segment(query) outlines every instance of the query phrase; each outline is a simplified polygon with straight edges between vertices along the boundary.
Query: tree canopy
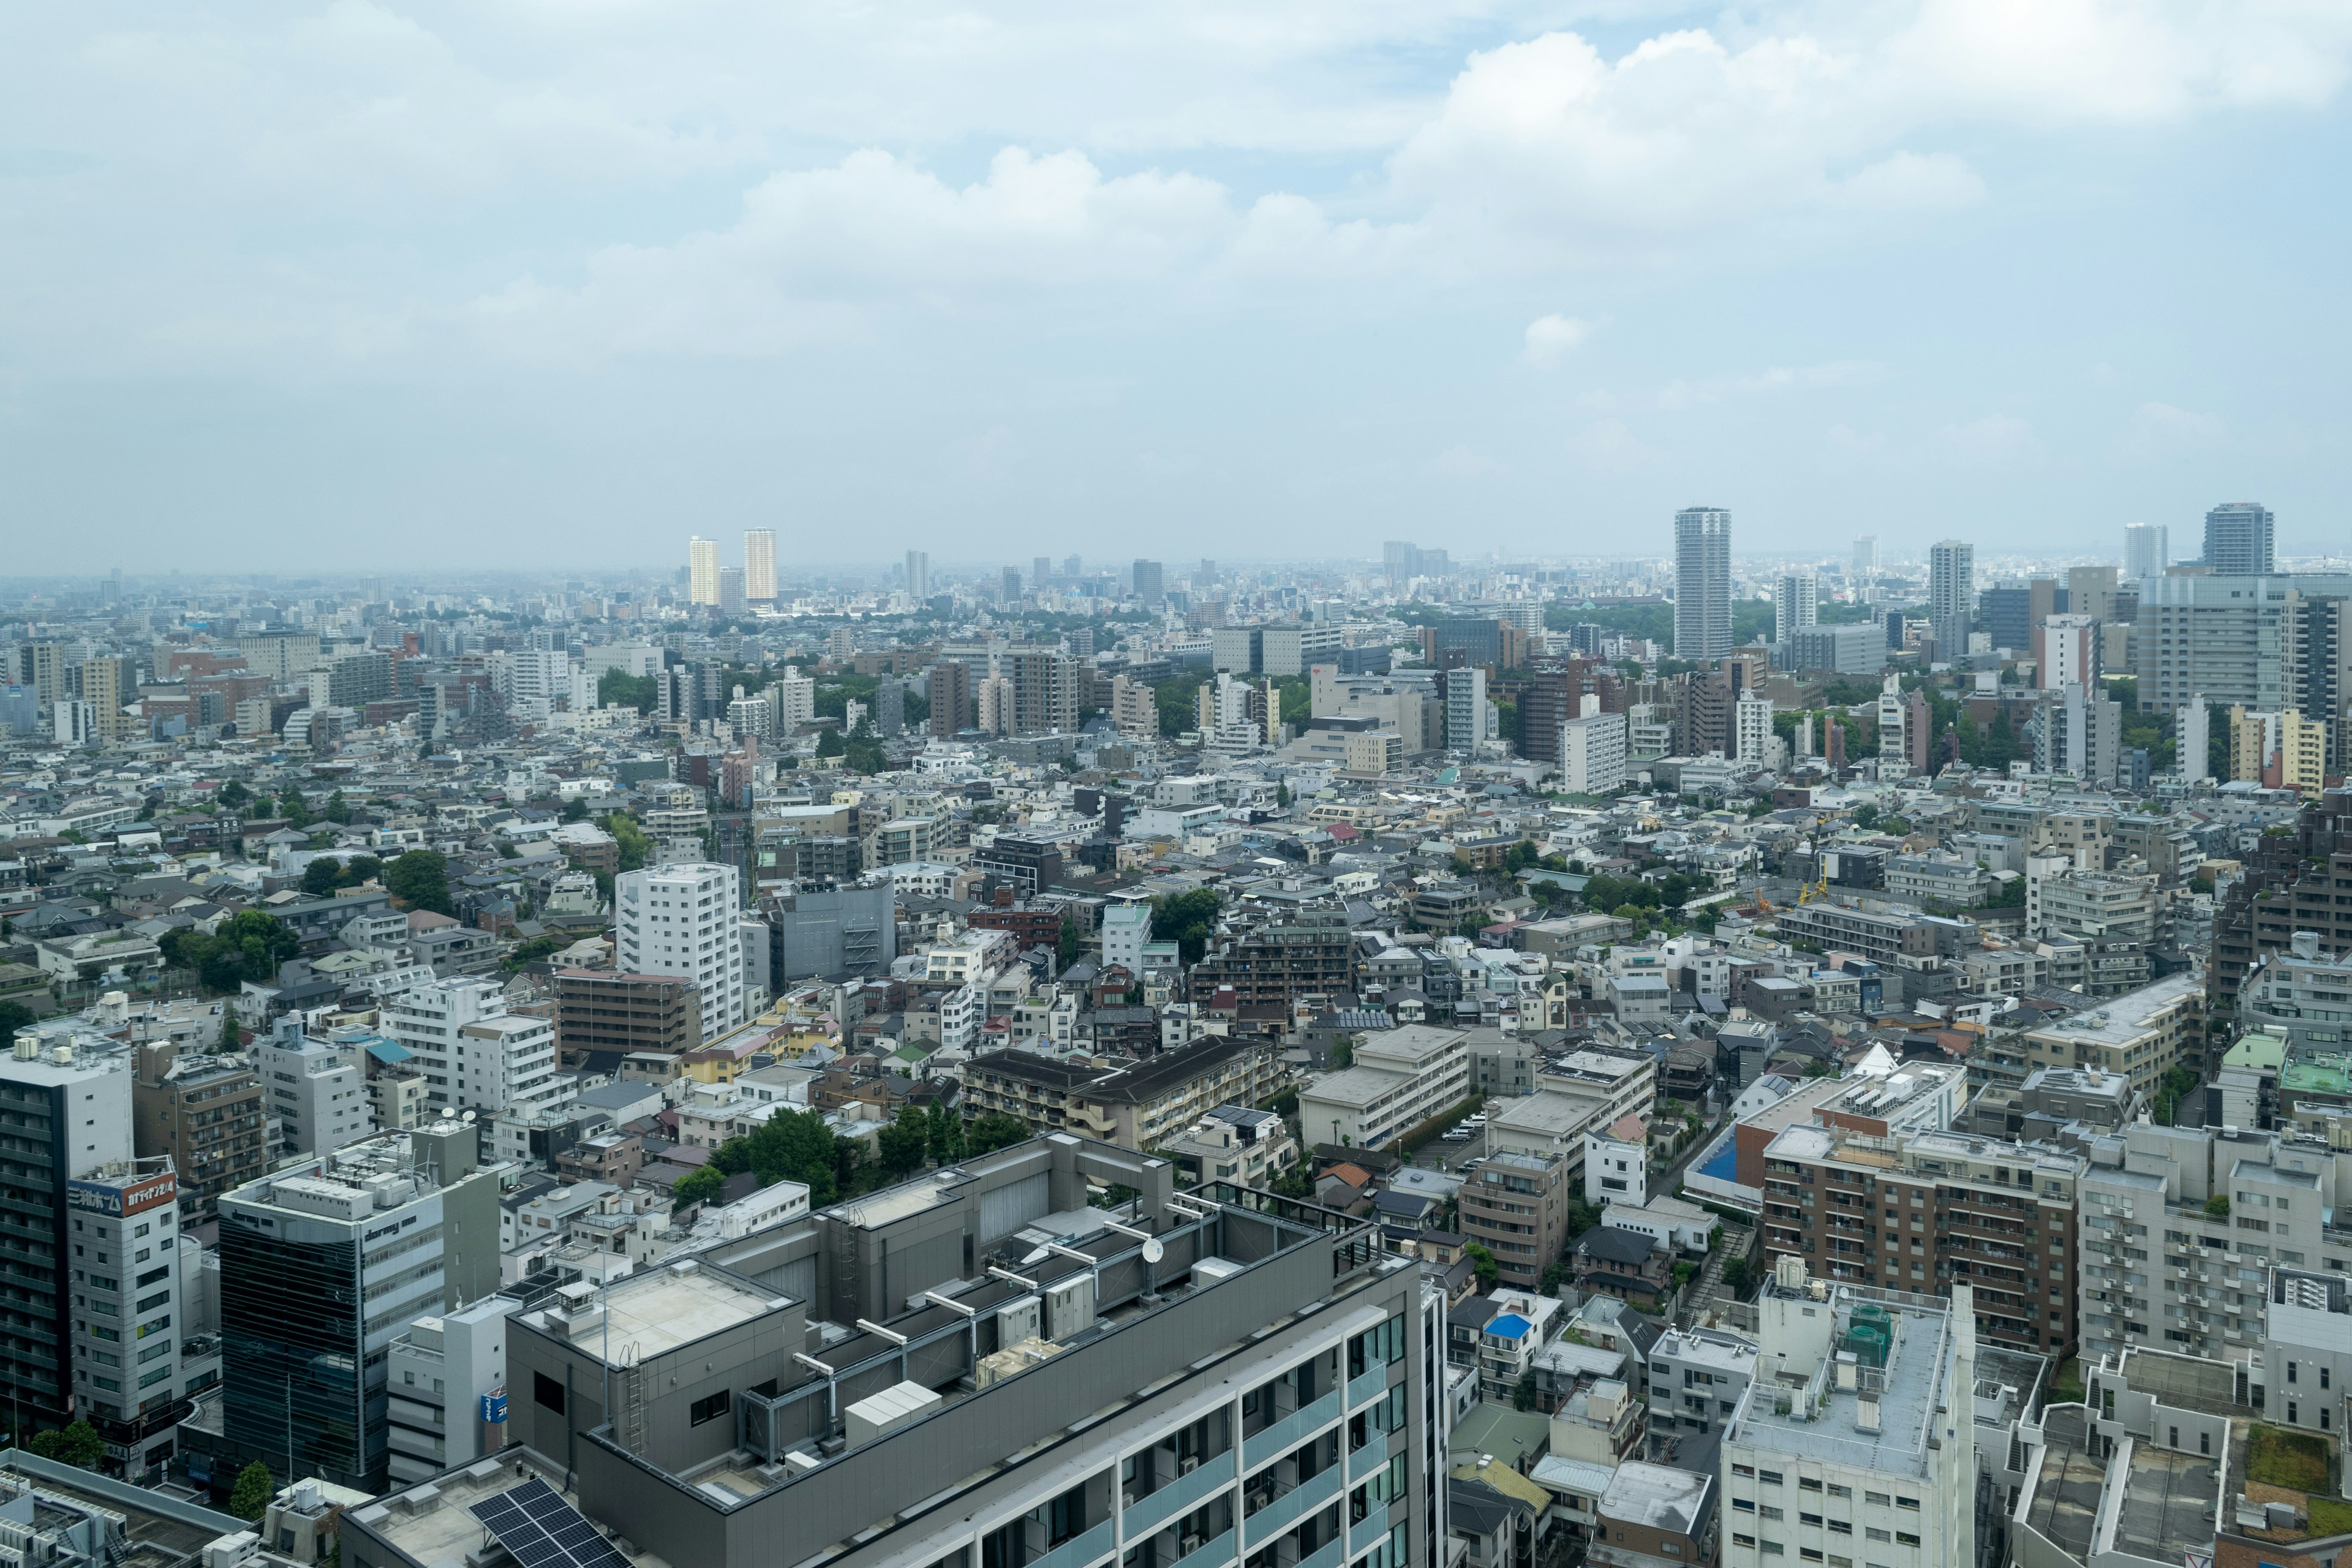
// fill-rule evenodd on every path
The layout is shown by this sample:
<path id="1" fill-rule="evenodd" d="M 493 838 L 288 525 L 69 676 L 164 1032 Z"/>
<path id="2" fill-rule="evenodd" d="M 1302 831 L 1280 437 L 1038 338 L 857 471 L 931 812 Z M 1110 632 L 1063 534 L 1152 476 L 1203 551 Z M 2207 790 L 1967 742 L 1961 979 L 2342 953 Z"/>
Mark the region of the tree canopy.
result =
<path id="1" fill-rule="evenodd" d="M 1155 942 L 1177 942 L 1181 961 L 1188 966 L 1201 961 L 1209 936 L 1213 934 L 1221 897 L 1213 889 L 1204 888 L 1154 900 L 1151 936 Z"/>
<path id="2" fill-rule="evenodd" d="M 169 965 L 195 971 L 204 988 L 215 993 L 236 991 L 245 981 L 274 982 L 279 964 L 299 952 L 299 938 L 272 915 L 248 909 L 226 921 L 209 936 L 193 925 L 167 931 L 157 943 Z"/>
<path id="3" fill-rule="evenodd" d="M 407 851 L 392 861 L 384 870 L 383 880 L 389 891 L 409 908 L 454 916 L 454 904 L 448 889 L 446 858 L 436 851 L 420 848 Z"/>

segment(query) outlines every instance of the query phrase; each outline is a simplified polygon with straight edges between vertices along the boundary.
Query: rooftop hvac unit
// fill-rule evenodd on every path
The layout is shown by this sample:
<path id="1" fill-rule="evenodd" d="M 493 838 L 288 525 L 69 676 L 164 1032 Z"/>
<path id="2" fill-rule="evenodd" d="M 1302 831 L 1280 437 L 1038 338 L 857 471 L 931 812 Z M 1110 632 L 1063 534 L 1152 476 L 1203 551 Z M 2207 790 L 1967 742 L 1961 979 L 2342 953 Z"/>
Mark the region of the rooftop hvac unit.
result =
<path id="1" fill-rule="evenodd" d="M 1000 1348 L 1007 1348 L 1022 1342 L 1043 1337 L 1040 1302 L 1034 1296 L 1026 1296 L 1006 1303 L 997 1311 L 997 1343 Z"/>
<path id="2" fill-rule="evenodd" d="M 1047 1338 L 1063 1342 L 1093 1326 L 1096 1307 L 1095 1280 L 1091 1272 L 1078 1273 L 1047 1287 L 1045 1301 Z"/>

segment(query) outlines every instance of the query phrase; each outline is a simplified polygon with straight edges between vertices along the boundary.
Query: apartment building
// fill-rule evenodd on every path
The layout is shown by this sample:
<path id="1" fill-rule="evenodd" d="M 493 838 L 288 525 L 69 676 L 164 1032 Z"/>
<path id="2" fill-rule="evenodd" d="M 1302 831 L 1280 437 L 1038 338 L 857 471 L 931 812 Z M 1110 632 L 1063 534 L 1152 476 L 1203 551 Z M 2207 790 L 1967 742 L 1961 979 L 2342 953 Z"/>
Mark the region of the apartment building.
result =
<path id="1" fill-rule="evenodd" d="M 1575 1163 L 1566 1154 L 1538 1155 L 1501 1152 L 1488 1156 L 1463 1184 L 1457 1194 L 1459 1226 L 1464 1237 L 1486 1247 L 1496 1259 L 1499 1284 L 1528 1289 L 1538 1289 L 1547 1265 L 1558 1259 L 1568 1238 L 1569 1209 L 1579 1190 L 1570 1174 Z"/>
<path id="2" fill-rule="evenodd" d="M 2203 1073 L 2204 990 L 2201 976 L 2193 971 L 2174 974 L 2023 1035 L 2028 1068 L 2064 1067 L 2118 1074 L 2136 1090 L 2152 1100 L 2164 1074 L 2178 1066 Z"/>
<path id="3" fill-rule="evenodd" d="M 132 1087 L 132 1124 L 135 1147 L 142 1157 L 167 1157 L 177 1173 L 177 1193 L 185 1221 L 209 1217 L 219 1195 L 266 1170 L 273 1155 L 267 1138 L 267 1111 L 261 1086 L 251 1064 L 242 1056 L 186 1051 L 168 1041 L 135 1047 L 136 1075 Z"/>
<path id="4" fill-rule="evenodd" d="M 827 1562 L 843 1568 L 919 1563 L 976 1568 L 1216 1568 L 1248 1559 L 1294 1568 L 1442 1568 L 1445 1542 L 1442 1301 L 1414 1261 L 1381 1252 L 1373 1226 L 1296 1223 L 1215 1184 L 1194 1200 L 1173 1194 L 1169 1165 L 1065 1135 L 962 1163 L 953 1182 L 879 1193 L 595 1289 L 574 1287 L 509 1321 L 509 1446 L 500 1456 L 346 1512 L 342 1556 L 352 1568 L 425 1568 L 446 1552 L 447 1520 L 481 1521 L 513 1551 L 538 1519 L 613 1535 L 668 1562 Z M 1092 1184 L 1136 1188 L 1126 1219 L 1085 1203 Z"/>
<path id="5" fill-rule="evenodd" d="M 2275 1267 L 2341 1274 L 2352 1266 L 2352 1236 L 2326 1224 L 2336 1199 L 2336 1157 L 2325 1139 L 2249 1129 L 2169 1128 L 2133 1123 L 2092 1142 L 2082 1190 L 2083 1344 L 2086 1355 L 2138 1348 L 2241 1361 L 2263 1341 L 2265 1274 Z"/>
<path id="6" fill-rule="evenodd" d="M 1872 911 L 1823 902 L 1779 910 L 1774 920 L 1780 940 L 1810 942 L 1822 950 L 1853 953 L 1881 965 L 1892 966 L 1899 957 L 1931 957 L 1937 950 L 1937 933 L 1925 919 L 1914 914 Z"/>
<path id="7" fill-rule="evenodd" d="M 1130 1064 L 1108 1068 L 1020 1050 L 996 1052 L 974 1058 L 965 1068 L 963 1104 L 972 1115 L 992 1110 L 1016 1117 L 1040 1131 L 1070 1131 L 1130 1150 L 1150 1150 L 1194 1127 L 1224 1105 L 1255 1105 L 1280 1091 L 1287 1075 L 1272 1050 L 1257 1042 L 1213 1036 L 1184 1047 L 1161 1052 Z"/>
<path id="8" fill-rule="evenodd" d="M 1724 1331 L 1694 1326 L 1670 1330 L 1660 1335 L 1649 1352 L 1647 1370 L 1652 1430 L 1708 1433 L 1726 1428 L 1759 1370 L 1759 1346 L 1753 1339 Z"/>
<path id="9" fill-rule="evenodd" d="M 2028 861 L 2026 934 L 2037 938 L 2083 934 L 2144 942 L 2155 940 L 2160 903 L 2155 879 L 2067 869 L 2052 874 L 2038 874 L 2041 858 Z"/>
<path id="10" fill-rule="evenodd" d="M 411 989 L 387 1004 L 383 1012 L 393 1038 L 407 1048 L 425 1079 L 427 1105 L 437 1113 L 473 1109 L 493 1118 L 509 1114 L 526 1117 L 559 1109 L 572 1094 L 573 1080 L 557 1068 L 555 1023 L 548 1018 L 509 1013 L 502 985 L 487 979 L 457 977 Z"/>
<path id="11" fill-rule="evenodd" d="M 418 1316 L 390 1345 L 386 1353 L 388 1445 L 387 1473 L 395 1484 L 413 1484 L 482 1458 L 488 1423 L 480 1415 L 487 1405 L 502 1411 L 505 1403 L 507 1319 L 517 1304 L 507 1296 L 496 1295 L 446 1311 Z"/>
<path id="12" fill-rule="evenodd" d="M 1973 1286 L 1976 1331 L 1991 1343 L 2050 1354 L 2074 1342 L 2077 1297 L 2075 1213 L 2084 1158 L 2074 1153 L 1945 1131 L 1884 1137 L 1815 1125 L 1784 1129 L 1765 1150 L 1763 1244 L 1768 1256 L 1796 1258 L 1831 1281 L 1925 1293 Z"/>
<path id="13" fill-rule="evenodd" d="M 1302 910 L 1250 931 L 1213 941 L 1192 973 L 1192 989 L 1198 997 L 1230 986 L 1241 1005 L 1288 1004 L 1308 994 L 1328 995 L 1353 990 L 1354 932 L 1342 908 Z"/>
<path id="14" fill-rule="evenodd" d="M 740 931 L 739 874 L 734 867 L 705 863 L 681 863 L 625 873 L 615 880 L 615 970 L 635 973 L 682 976 L 698 986 L 701 1035 L 704 1044 L 746 1022 L 746 968 Z"/>
<path id="15" fill-rule="evenodd" d="M 1364 1034 L 1355 1049 L 1354 1066 L 1300 1089 L 1299 1110 L 1303 1137 L 1310 1143 L 1326 1142 L 1375 1149 L 1463 1100 L 1469 1093 L 1471 1065 L 1465 1032 L 1413 1025 Z"/>
<path id="16" fill-rule="evenodd" d="M 306 1037 L 299 1016 L 277 1019 L 274 1034 L 255 1042 L 251 1055 L 263 1091 L 265 1112 L 277 1121 L 280 1137 L 271 1153 L 279 1156 L 321 1152 L 373 1131 L 370 1100 L 357 1048 L 349 1044 Z"/>
<path id="17" fill-rule="evenodd" d="M 1949 1299 L 1812 1279 L 1798 1258 L 1783 1258 L 1759 1299 L 1760 1360 L 1775 1375 L 1750 1386 L 1723 1435 L 1720 1458 L 1725 1510 L 1722 1568 L 1760 1568 L 1790 1557 L 1847 1568 L 1874 1561 L 1924 1568 L 1976 1568 L 1977 1462 L 1974 1441 L 1977 1341 L 1970 1286 L 1954 1285 Z"/>
<path id="18" fill-rule="evenodd" d="M 643 1051 L 676 1056 L 701 1046 L 699 984 L 679 976 L 573 969 L 556 973 L 556 1036 L 560 1062 L 569 1070 Z"/>

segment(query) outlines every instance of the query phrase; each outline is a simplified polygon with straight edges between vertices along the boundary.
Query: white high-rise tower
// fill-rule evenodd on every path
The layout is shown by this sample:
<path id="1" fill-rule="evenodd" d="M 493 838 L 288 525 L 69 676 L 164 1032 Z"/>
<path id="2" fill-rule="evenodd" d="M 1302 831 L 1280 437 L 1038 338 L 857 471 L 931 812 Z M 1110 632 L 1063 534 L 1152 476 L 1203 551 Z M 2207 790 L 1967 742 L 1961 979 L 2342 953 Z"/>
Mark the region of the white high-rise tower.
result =
<path id="1" fill-rule="evenodd" d="M 1688 660 L 1719 657 L 1732 650 L 1729 552 L 1730 514 L 1725 510 L 1695 506 L 1676 513 L 1676 553 L 1675 657 Z"/>
<path id="2" fill-rule="evenodd" d="M 689 542 L 689 603 L 696 605 L 718 605 L 719 602 L 719 565 L 717 542 L 694 535 Z"/>
<path id="3" fill-rule="evenodd" d="M 747 600 L 755 603 L 770 603 L 777 597 L 775 564 L 775 532 L 772 529 L 746 530 L 744 536 L 744 590 Z"/>

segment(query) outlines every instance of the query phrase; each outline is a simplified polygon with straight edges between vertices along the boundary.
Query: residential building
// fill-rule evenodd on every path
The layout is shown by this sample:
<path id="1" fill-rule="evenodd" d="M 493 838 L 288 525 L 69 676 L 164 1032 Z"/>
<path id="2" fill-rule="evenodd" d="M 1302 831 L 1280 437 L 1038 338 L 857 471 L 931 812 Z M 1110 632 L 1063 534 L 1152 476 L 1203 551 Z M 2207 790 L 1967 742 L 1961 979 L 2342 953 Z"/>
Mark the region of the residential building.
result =
<path id="1" fill-rule="evenodd" d="M 1709 1433 L 1726 1428 L 1759 1371 L 1759 1345 L 1751 1339 L 1725 1331 L 1693 1326 L 1665 1331 L 1650 1349 L 1648 1363 L 1651 1430 Z"/>
<path id="2" fill-rule="evenodd" d="M 1787 650 L 1780 661 L 1785 668 L 1801 671 L 1825 670 L 1846 675 L 1875 676 L 1885 668 L 1886 649 L 1883 630 L 1874 622 L 1864 622 L 1832 626 L 1814 626 L 1796 630 L 1787 641 Z"/>
<path id="3" fill-rule="evenodd" d="M 177 1175 L 177 1194 L 185 1222 L 209 1218 L 219 1195 L 266 1170 L 275 1153 L 267 1144 L 265 1096 L 253 1067 L 245 1057 L 187 1051 L 169 1041 L 134 1047 L 136 1075 L 132 1087 L 134 1141 L 140 1158 L 168 1157 Z"/>
<path id="4" fill-rule="evenodd" d="M 1586 1203 L 1599 1208 L 1616 1202 L 1640 1207 L 1648 1202 L 1647 1122 L 1638 1115 L 1628 1114 L 1604 1125 L 1593 1124 L 1586 1129 L 1583 1162 L 1583 1198 Z"/>
<path id="5" fill-rule="evenodd" d="M 1972 544 L 1948 538 L 1930 546 L 1927 610 L 1938 660 L 1954 661 L 1967 654 L 1975 599 Z"/>
<path id="6" fill-rule="evenodd" d="M 1614 793 L 1627 782 L 1629 771 L 1629 721 L 1626 714 L 1598 712 L 1598 699 L 1588 696 L 1583 700 L 1592 710 L 1559 724 L 1560 752 L 1559 762 L 1565 789 L 1572 794 L 1606 795 Z"/>
<path id="7" fill-rule="evenodd" d="M 1353 991 L 1355 934 L 1343 908 L 1306 908 L 1251 931 L 1213 939 L 1192 971 L 1192 984 L 1196 997 L 1230 986 L 1239 1005 L 1289 1004 L 1309 994 L 1328 995 Z"/>
<path id="8" fill-rule="evenodd" d="M 1682 659 L 1699 660 L 1724 656 L 1732 652 L 1730 546 L 1731 516 L 1726 510 L 1693 506 L 1675 513 L 1676 586 L 1674 654 Z"/>
<path id="9" fill-rule="evenodd" d="M 1781 1260 L 1759 1298 L 1759 1363 L 1775 1375 L 1752 1386 L 1723 1435 L 1724 1568 L 1757 1568 L 1784 1554 L 1785 1545 L 1864 1561 L 1873 1551 L 1917 1568 L 1977 1568 L 1976 1324 L 1970 1286 L 1955 1284 L 1948 1299 L 1813 1280 L 1794 1258 Z"/>
<path id="10" fill-rule="evenodd" d="M 743 537 L 744 559 L 743 575 L 745 598 L 756 604 L 772 604 L 777 599 L 776 556 L 776 534 L 772 529 L 745 530 Z"/>
<path id="11" fill-rule="evenodd" d="M 746 1019 L 746 979 L 740 917 L 739 873 L 734 867 L 708 863 L 678 863 L 627 872 L 615 879 L 615 969 L 636 973 L 677 975 L 695 981 L 700 992 L 700 1023 L 705 1042 L 741 1025 Z"/>
<path id="12" fill-rule="evenodd" d="M 1150 942 L 1153 910 L 1149 902 L 1135 900 L 1109 904 L 1102 912 L 1100 926 L 1102 964 L 1105 970 L 1116 967 L 1136 975 L 1143 973 L 1143 947 Z"/>
<path id="13" fill-rule="evenodd" d="M 719 592 L 718 546 L 716 540 L 708 540 L 698 536 L 690 537 L 688 550 L 689 557 L 688 602 L 693 605 L 715 608 L 719 605 Z"/>
<path id="14" fill-rule="evenodd" d="M 176 1426 L 190 1412 L 188 1377 L 199 1360 L 187 1342 L 197 1332 L 192 1304 L 184 1300 L 184 1274 L 201 1267 L 202 1252 L 184 1252 L 178 1226 L 175 1180 L 168 1158 L 108 1162 L 83 1170 L 66 1184 L 58 1211 L 70 1215 L 75 1267 L 70 1351 L 59 1358 L 73 1366 L 76 1413 L 91 1424 L 105 1444 L 105 1470 L 140 1480 L 160 1478 L 175 1449 Z M 27 1301 L 20 1271 L 16 1308 Z"/>
<path id="15" fill-rule="evenodd" d="M 1212 1036 L 1192 1044 L 1109 1068 L 1025 1050 L 992 1052 L 967 1063 L 961 1107 L 974 1115 L 994 1111 L 1016 1117 L 1041 1132 L 1067 1131 L 1134 1151 L 1156 1150 L 1164 1139 L 1183 1133 L 1227 1105 L 1255 1105 L 1280 1091 L 1286 1076 L 1273 1051 L 1257 1042 Z"/>
<path id="16" fill-rule="evenodd" d="M 1156 1152 L 1175 1160 L 1181 1184 L 1222 1181 L 1247 1187 L 1271 1188 L 1276 1180 L 1297 1166 L 1301 1155 L 1297 1142 L 1289 1136 L 1281 1117 L 1241 1104 L 1218 1106 L 1190 1131 L 1161 1142 Z"/>
<path id="17" fill-rule="evenodd" d="M 811 979 L 835 980 L 887 973 L 898 956 L 895 888 L 889 881 L 806 889 L 764 900 L 762 915 L 768 929 L 767 969 L 770 991 L 778 994 L 793 984 Z M 706 1039 L 714 1032 L 705 1026 Z"/>
<path id="18" fill-rule="evenodd" d="M 2023 1038 L 2029 1066 L 2092 1068 L 2118 1075 L 2151 1102 L 2165 1073 L 2179 1066 L 2203 1075 L 2204 987 L 2194 971 L 2170 975 L 2137 990 L 2105 1000 L 2097 1006 L 2025 1032 Z"/>
<path id="19" fill-rule="evenodd" d="M 1158 738 L 1160 731 L 1156 694 L 1150 686 L 1134 680 L 1122 672 L 1113 677 L 1109 717 L 1113 728 L 1122 736 L 1131 740 L 1151 741 Z"/>
<path id="20" fill-rule="evenodd" d="M 262 1088 L 265 1112 L 278 1121 L 280 1133 L 273 1156 L 321 1153 L 373 1131 L 363 1070 L 355 1046 L 308 1037 L 298 1015 L 277 1019 L 273 1034 L 255 1040 L 251 1054 Z"/>
<path id="21" fill-rule="evenodd" d="M 1786 1127 L 1766 1149 L 1762 1245 L 1767 1254 L 1821 1265 L 1825 1279 L 1926 1295 L 1969 1283 L 1975 1287 L 1975 1330 L 1993 1343 L 2050 1354 L 2073 1342 L 2077 1304 L 2074 1232 L 2077 1188 L 2086 1163 L 2081 1154 L 1946 1131 L 1883 1136 L 1818 1125 Z"/>
<path id="22" fill-rule="evenodd" d="M 1595 1568 L 1680 1568 L 1686 1564 L 1710 1565 L 1717 1563 L 1720 1531 L 1717 1476 L 1672 1466 L 1633 1459 L 1617 1466 L 1597 1506 L 1592 1538 L 1585 1560 Z"/>
<path id="23" fill-rule="evenodd" d="M 499 1287 L 499 1167 L 479 1165 L 475 1124 L 442 1121 L 411 1131 L 379 1135 L 284 1170 L 224 1195 L 219 1204 L 225 1408 L 216 1468 L 261 1458 L 331 1482 L 382 1493 L 388 1484 L 392 1423 L 388 1374 L 388 1348 L 418 1318 L 491 1297 Z"/>
<path id="24" fill-rule="evenodd" d="M 426 1104 L 436 1113 L 452 1114 L 470 1109 L 491 1120 L 508 1113 L 527 1116 L 557 1109 L 571 1097 L 572 1079 L 557 1069 L 555 1021 L 545 1017 L 509 1013 L 503 986 L 494 980 L 462 976 L 413 987 L 387 1003 L 382 1011 L 391 1037 L 408 1050 L 425 1078 Z"/>
<path id="25" fill-rule="evenodd" d="M 1571 1174 L 1573 1162 L 1566 1156 L 1501 1152 L 1488 1155 L 1457 1192 L 1459 1231 L 1470 1240 L 1486 1247 L 1496 1260 L 1500 1286 L 1538 1289 L 1547 1268 L 1559 1258 L 1567 1239 L 1570 1205 L 1576 1194 Z"/>
<path id="26" fill-rule="evenodd" d="M 2205 516 L 2203 564 L 2213 576 L 2266 576 L 2275 572 L 2273 513 L 2256 502 L 2229 502 L 2215 506 Z"/>
<path id="27" fill-rule="evenodd" d="M 2133 581 L 2161 576 L 2168 563 L 2168 529 L 2162 524 L 2127 524 L 2125 530 L 2125 578 Z"/>
<path id="28" fill-rule="evenodd" d="M 893 1189 L 817 1212 L 803 1224 L 718 1242 L 696 1259 L 565 1292 L 509 1320 L 509 1460 L 453 1471 L 345 1514 L 342 1559 L 353 1568 L 420 1568 L 443 1555 L 449 1518 L 520 1531 L 530 1520 L 582 1520 L 669 1563 L 826 1560 L 840 1568 L 909 1562 L 1082 1568 L 1103 1560 L 1215 1568 L 1250 1557 L 1307 1568 L 1443 1568 L 1445 1546 L 1441 1301 L 1413 1261 L 1381 1252 L 1369 1225 L 1308 1226 L 1237 1204 L 1204 1220 L 1171 1191 L 1171 1167 L 1075 1138 L 1059 1137 L 961 1162 L 956 1184 Z M 1132 1225 L 1085 1204 L 1089 1185 L 1133 1188 Z M 1073 1411 L 1104 1413 L 1071 1434 Z"/>
<path id="29" fill-rule="evenodd" d="M 560 1065 L 566 1069 L 611 1070 L 607 1063 L 639 1051 L 675 1057 L 702 1045 L 699 985 L 683 977 L 566 968 L 556 973 L 556 1037 Z"/>
<path id="30" fill-rule="evenodd" d="M 1800 632 L 1816 626 L 1818 618 L 1818 580 L 1811 571 L 1779 574 L 1774 583 L 1774 644 L 1788 644 Z"/>
<path id="31" fill-rule="evenodd" d="M 1464 1100 L 1469 1093 L 1470 1064 L 1466 1033 L 1415 1025 L 1364 1034 L 1355 1050 L 1353 1066 L 1299 1089 L 1299 1115 L 1303 1135 L 1307 1141 L 1377 1148 Z"/>

